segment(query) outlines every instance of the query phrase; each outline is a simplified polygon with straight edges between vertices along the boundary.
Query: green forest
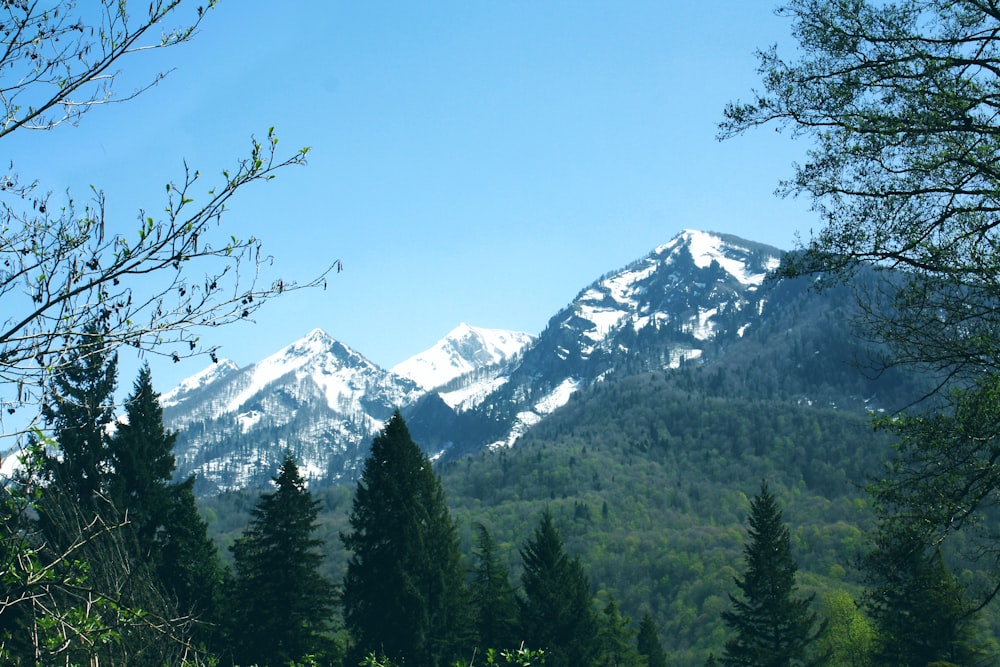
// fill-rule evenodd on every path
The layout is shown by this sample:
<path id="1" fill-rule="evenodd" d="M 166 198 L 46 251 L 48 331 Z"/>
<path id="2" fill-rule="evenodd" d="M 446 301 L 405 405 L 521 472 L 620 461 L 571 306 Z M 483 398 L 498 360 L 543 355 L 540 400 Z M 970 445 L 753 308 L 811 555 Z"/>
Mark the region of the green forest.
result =
<path id="1" fill-rule="evenodd" d="M 187 194 L 200 172 L 166 186 L 165 219 L 142 218 L 136 239 L 104 234 L 103 211 L 52 210 L 15 172 L 0 180 L 4 304 L 14 311 L 0 326 L 0 382 L 13 393 L 4 414 L 37 407 L 16 474 L 0 492 L 0 661 L 15 666 L 405 667 L 505 666 L 592 667 L 740 666 L 965 667 L 995 664 L 1000 656 L 1000 530 L 1000 239 L 997 235 L 1000 193 L 1000 7 L 992 1 L 899 0 L 895 2 L 790 0 L 781 6 L 797 46 L 789 60 L 774 47 L 757 53 L 762 89 L 724 108 L 720 139 L 768 126 L 812 141 L 810 150 L 780 193 L 808 197 L 822 226 L 777 269 L 761 325 L 718 337 L 702 363 L 651 371 L 645 360 L 580 392 L 508 449 L 457 452 L 433 462 L 398 409 L 376 434 L 355 480 L 339 486 L 308 486 L 293 455 L 285 455 L 268 486 L 196 500 L 193 478 L 177 479 L 174 446 L 149 366 L 140 368 L 123 405 L 118 405 L 118 352 L 127 347 L 174 358 L 201 349 L 195 330 L 243 320 L 294 284 L 257 288 L 249 277 L 261 255 L 257 239 L 204 242 L 235 190 L 304 160 L 306 148 L 282 161 L 272 130 L 198 207 Z M 0 62 L 5 118 L 0 134 L 76 123 L 89 106 L 131 99 L 113 89 L 115 62 L 128 54 L 183 43 L 195 33 L 206 8 L 197 7 L 186 27 L 141 41 L 179 3 L 151 3 L 147 14 L 127 12 L 125 2 L 105 2 L 91 27 L 65 18 L 66 4 L 7 3 Z M 828 300 L 793 297 L 805 280 L 813 295 L 845 293 L 857 307 L 848 311 Z M 213 266 L 203 280 L 183 271 L 201 259 Z"/>

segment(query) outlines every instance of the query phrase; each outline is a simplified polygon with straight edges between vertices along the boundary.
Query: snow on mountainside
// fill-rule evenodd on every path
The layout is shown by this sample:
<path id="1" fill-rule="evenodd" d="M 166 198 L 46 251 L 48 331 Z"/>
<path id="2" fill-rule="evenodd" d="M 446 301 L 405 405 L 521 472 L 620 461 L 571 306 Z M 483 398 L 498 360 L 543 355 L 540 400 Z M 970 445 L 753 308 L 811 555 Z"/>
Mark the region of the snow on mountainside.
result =
<path id="1" fill-rule="evenodd" d="M 503 330 L 478 328 L 462 323 L 431 348 L 393 367 L 390 371 L 412 380 L 422 387 L 431 389 L 442 386 L 459 377 L 485 367 L 499 364 L 515 355 L 534 340 L 533 336 L 526 333 Z"/>
<path id="2" fill-rule="evenodd" d="M 198 373 L 184 380 L 176 387 L 170 391 L 161 395 L 160 402 L 163 407 L 173 406 L 178 404 L 191 394 L 222 378 L 231 373 L 239 370 L 238 364 L 228 359 L 221 359 L 218 363 L 214 363 Z"/>
<path id="3" fill-rule="evenodd" d="M 762 304 L 758 291 L 769 271 L 779 266 L 781 250 L 729 236 L 686 229 L 671 241 L 655 249 L 650 255 L 602 278 L 585 288 L 570 305 L 554 316 L 533 346 L 527 349 L 505 383 L 483 402 L 483 407 L 510 426 L 489 444 L 494 447 L 510 446 L 522 432 L 569 400 L 575 391 L 615 374 L 676 367 L 702 357 L 709 342 L 743 335 L 759 315 Z"/>
<path id="4" fill-rule="evenodd" d="M 163 396 L 166 426 L 179 432 L 176 450 L 179 477 L 197 474 L 200 494 L 266 483 L 287 449 L 296 456 L 306 479 L 327 482 L 354 477 L 367 454 L 371 440 L 395 409 L 402 409 L 417 442 L 426 445 L 429 455 L 458 455 L 487 446 L 510 446 L 527 430 L 566 403 L 578 391 L 612 376 L 676 367 L 691 362 L 758 327 L 765 303 L 764 278 L 779 263 L 782 251 L 731 236 L 687 230 L 641 259 L 592 283 L 551 320 L 539 336 L 460 325 L 430 349 L 386 371 L 318 329 L 262 361 L 241 369 L 226 361 L 188 380 Z"/>
<path id="5" fill-rule="evenodd" d="M 306 479 L 332 479 L 342 475 L 359 461 L 358 449 L 378 431 L 396 407 L 410 405 L 424 393 L 414 382 L 387 372 L 318 329 L 262 361 L 203 384 L 194 379 L 181 384 L 194 387 L 165 405 L 165 423 L 180 433 L 175 449 L 180 477 L 196 473 L 201 492 L 221 491 L 265 482 L 288 449 L 297 457 Z"/>

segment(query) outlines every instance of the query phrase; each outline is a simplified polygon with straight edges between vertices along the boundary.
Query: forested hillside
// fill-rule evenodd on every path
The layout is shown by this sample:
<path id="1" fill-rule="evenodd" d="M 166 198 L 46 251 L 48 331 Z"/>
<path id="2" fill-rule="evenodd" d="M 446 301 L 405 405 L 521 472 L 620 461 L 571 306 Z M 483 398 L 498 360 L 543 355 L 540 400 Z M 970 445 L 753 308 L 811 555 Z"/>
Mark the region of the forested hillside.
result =
<path id="1" fill-rule="evenodd" d="M 873 518 L 862 488 L 866 475 L 876 473 L 890 450 L 887 436 L 875 432 L 866 413 L 769 399 L 713 396 L 697 386 L 716 383 L 720 370 L 705 367 L 683 372 L 656 372 L 598 386 L 546 420 L 512 449 L 482 453 L 439 468 L 448 503 L 457 522 L 467 559 L 475 544 L 475 525 L 482 522 L 494 536 L 499 554 L 518 577 L 519 549 L 546 508 L 551 511 L 571 553 L 579 555 L 600 600 L 613 595 L 635 623 L 649 610 L 658 625 L 671 665 L 701 665 L 711 650 L 719 654 L 726 632 L 720 614 L 727 608 L 740 562 L 749 498 L 766 479 L 785 512 L 804 590 L 818 592 L 817 607 L 834 591 L 861 592 L 856 565 Z M 348 558 L 337 535 L 345 529 L 352 489 L 339 487 L 317 493 L 325 503 L 322 532 L 326 542 L 327 573 L 340 581 Z M 204 508 L 215 521 L 210 525 L 223 541 L 243 528 L 239 514 L 253 506 L 253 494 L 234 494 L 206 501 Z"/>
<path id="2" fill-rule="evenodd" d="M 550 511 L 570 553 L 579 555 L 599 601 L 615 600 L 636 623 L 648 611 L 659 629 L 671 665 L 703 665 L 710 652 L 720 654 L 727 631 L 720 614 L 727 609 L 741 561 L 750 498 L 765 479 L 785 513 L 804 591 L 816 592 L 815 609 L 844 593 L 857 600 L 862 588 L 857 563 L 867 544 L 874 517 L 863 487 L 869 476 L 877 476 L 891 451 L 889 435 L 874 431 L 871 410 L 890 411 L 920 388 L 923 379 L 897 372 L 874 377 L 865 373 L 870 351 L 852 334 L 853 298 L 847 287 L 818 293 L 799 280 L 772 284 L 771 297 L 780 307 L 745 336 L 722 340 L 709 362 L 629 376 L 593 385 L 533 429 L 512 448 L 481 452 L 438 465 L 449 507 L 457 523 L 468 566 L 476 543 L 477 525 L 482 523 L 495 539 L 497 553 L 518 581 L 521 548 L 545 510 Z M 336 582 L 342 580 L 348 556 L 338 537 L 345 529 L 354 487 L 346 485 L 315 492 L 325 505 L 321 517 L 328 575 Z M 211 529 L 223 545 L 238 535 L 257 496 L 245 491 L 203 500 Z"/>

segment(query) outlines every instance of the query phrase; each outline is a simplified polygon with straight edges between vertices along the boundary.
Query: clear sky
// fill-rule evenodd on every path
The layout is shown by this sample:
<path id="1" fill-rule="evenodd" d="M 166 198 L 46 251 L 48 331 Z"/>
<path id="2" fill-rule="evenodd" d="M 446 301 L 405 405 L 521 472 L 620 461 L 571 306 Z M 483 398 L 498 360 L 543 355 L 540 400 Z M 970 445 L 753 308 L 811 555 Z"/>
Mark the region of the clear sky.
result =
<path id="1" fill-rule="evenodd" d="M 338 258 L 345 272 L 332 276 L 327 289 L 294 294 L 259 311 L 256 321 L 203 334 L 207 341 L 222 344 L 222 355 L 244 365 L 263 358 L 318 326 L 386 369 L 431 345 L 459 323 L 536 333 L 589 282 L 650 252 L 686 227 L 725 232 L 788 249 L 816 223 L 805 201 L 778 199 L 773 191 L 808 147 L 770 129 L 721 143 L 714 138 L 725 102 L 746 97 L 758 81 L 754 49 L 789 41 L 789 23 L 774 15 L 771 2 L 566 1 L 486 0 L 383 2 L 221 0 L 192 43 L 130 62 L 128 74 L 139 78 L 172 67 L 166 80 L 134 102 L 96 110 L 74 128 L 20 136 L 6 145 L 18 170 L 40 177 L 43 187 L 85 198 L 90 184 L 106 190 L 110 211 L 124 230 L 133 231 L 138 208 L 162 209 L 164 183 L 181 177 L 183 160 L 211 177 L 245 154 L 251 134 L 263 137 L 273 125 L 287 150 L 310 145 L 309 166 L 286 170 L 273 182 L 253 187 L 232 203 L 221 232 L 258 236 L 275 259 L 274 276 L 304 281 Z M 162 392 L 209 363 L 203 358 L 176 364 L 154 362 L 154 380 Z"/>

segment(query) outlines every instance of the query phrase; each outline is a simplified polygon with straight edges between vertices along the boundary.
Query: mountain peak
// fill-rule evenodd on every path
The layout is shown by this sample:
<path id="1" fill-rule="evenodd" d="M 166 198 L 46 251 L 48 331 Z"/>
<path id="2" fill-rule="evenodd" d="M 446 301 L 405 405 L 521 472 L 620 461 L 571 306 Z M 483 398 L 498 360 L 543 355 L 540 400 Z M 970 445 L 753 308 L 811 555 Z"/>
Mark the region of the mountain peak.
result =
<path id="1" fill-rule="evenodd" d="M 528 333 L 475 327 L 462 322 L 431 348 L 402 362 L 391 369 L 393 373 L 410 379 L 426 389 L 439 387 L 458 377 L 476 369 L 500 363 L 514 356 L 535 338 Z"/>
<path id="2" fill-rule="evenodd" d="M 206 386 L 240 369 L 234 361 L 227 359 L 220 359 L 217 363 L 213 363 L 201 371 L 185 379 L 175 388 L 161 395 L 160 402 L 164 407 L 176 405 L 193 392 Z"/>
<path id="3" fill-rule="evenodd" d="M 697 268 L 709 268 L 714 262 L 743 285 L 758 286 L 762 283 L 768 272 L 777 267 L 780 261 L 780 251 L 770 250 L 762 260 L 754 261 L 755 244 L 728 235 L 691 229 L 684 229 L 674 239 L 654 250 L 653 256 L 670 257 L 675 256 L 682 248 L 688 251 Z"/>

